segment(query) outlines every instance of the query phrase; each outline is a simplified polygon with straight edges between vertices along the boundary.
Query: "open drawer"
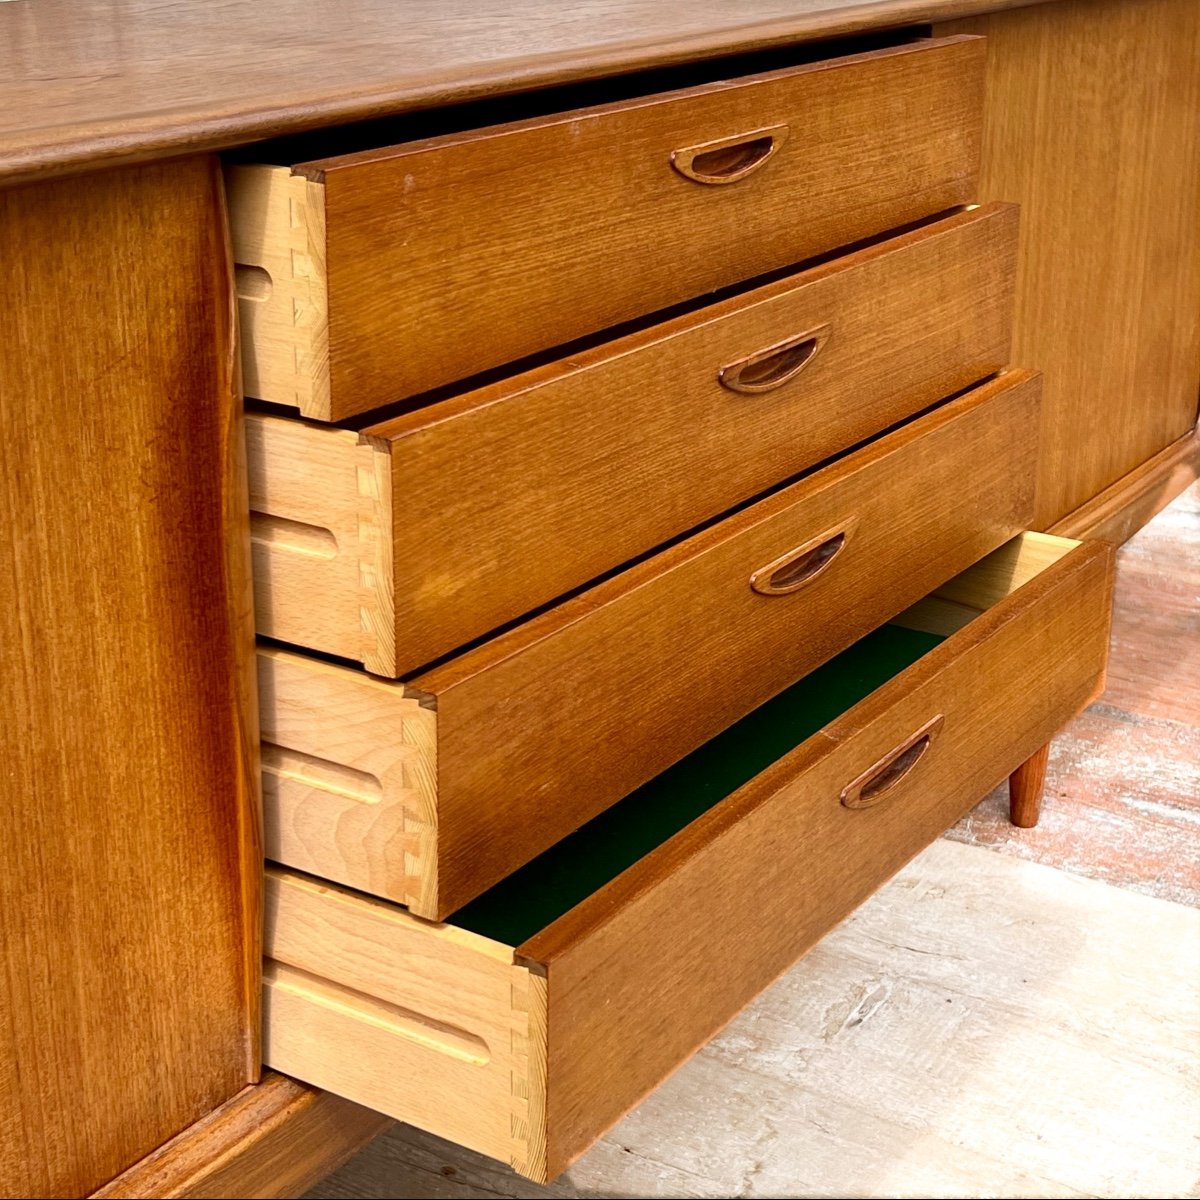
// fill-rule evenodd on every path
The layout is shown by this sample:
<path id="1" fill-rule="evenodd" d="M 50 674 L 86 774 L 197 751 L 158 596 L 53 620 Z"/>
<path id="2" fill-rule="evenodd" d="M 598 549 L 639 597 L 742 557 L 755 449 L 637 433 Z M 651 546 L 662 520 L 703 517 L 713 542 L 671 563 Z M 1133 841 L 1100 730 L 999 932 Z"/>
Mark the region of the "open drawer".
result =
<path id="1" fill-rule="evenodd" d="M 954 36 L 844 54 L 823 46 L 826 60 L 433 137 L 392 130 L 367 149 L 346 133 L 317 153 L 284 146 L 278 162 L 231 167 L 228 177 L 246 393 L 324 420 L 342 420 L 974 200 L 980 148 L 985 50 L 982 39 Z"/>
<path id="2" fill-rule="evenodd" d="M 851 910 L 1039 748 L 1103 687 L 1112 585 L 1112 548 L 1030 533 L 1022 535 L 761 708 L 440 925 L 421 920 L 396 906 L 273 867 L 267 877 L 264 1058 L 275 1068 L 502 1160 L 536 1180 L 553 1178 Z"/>
<path id="3" fill-rule="evenodd" d="M 806 674 L 1029 526 L 1032 512 L 1041 382 L 1032 372 L 1012 370 L 428 671 L 398 683 L 278 648 L 260 648 L 258 663 L 267 857 L 408 906 L 421 916 L 443 918 Z"/>
<path id="4" fill-rule="evenodd" d="M 732 298 L 356 432 L 273 414 L 246 415 L 257 630 L 267 637 L 356 661 L 378 675 L 401 678 L 906 419 L 1008 366 L 1018 224 L 1015 206 L 993 204 L 944 218 Z"/>

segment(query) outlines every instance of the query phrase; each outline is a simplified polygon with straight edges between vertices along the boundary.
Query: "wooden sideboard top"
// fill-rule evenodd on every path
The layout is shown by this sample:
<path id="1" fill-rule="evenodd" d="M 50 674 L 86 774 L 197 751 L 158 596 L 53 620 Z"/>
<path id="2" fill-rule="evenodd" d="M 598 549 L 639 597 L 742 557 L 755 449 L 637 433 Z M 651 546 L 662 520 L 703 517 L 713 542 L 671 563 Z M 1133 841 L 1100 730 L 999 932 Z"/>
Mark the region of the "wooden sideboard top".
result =
<path id="1" fill-rule="evenodd" d="M 0 41 L 6 66 L 0 78 L 0 183 L 71 173 L 191 151 L 221 149 L 284 133 L 704 58 L 1039 3 L 1033 0 L 692 0 L 668 5 L 658 0 L 512 0 L 496 7 L 478 0 L 207 0 L 0 0 Z"/>

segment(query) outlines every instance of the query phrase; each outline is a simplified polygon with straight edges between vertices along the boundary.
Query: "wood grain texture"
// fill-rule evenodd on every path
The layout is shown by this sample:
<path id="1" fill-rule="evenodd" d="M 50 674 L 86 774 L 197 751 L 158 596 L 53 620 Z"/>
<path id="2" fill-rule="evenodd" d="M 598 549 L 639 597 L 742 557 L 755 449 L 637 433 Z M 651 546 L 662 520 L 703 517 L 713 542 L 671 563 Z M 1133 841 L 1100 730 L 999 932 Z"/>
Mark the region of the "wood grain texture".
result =
<path id="1" fill-rule="evenodd" d="M 328 412 L 328 328 L 324 188 L 310 181 L 270 167 L 230 166 L 226 171 L 239 314 L 242 343 L 243 386 L 246 396 L 271 397 L 306 412 L 320 414 Z"/>
<path id="2" fill-rule="evenodd" d="M 372 669 L 395 660 L 393 540 L 392 461 L 378 443 L 365 442 L 350 431 L 248 413 L 246 431 L 255 610 L 258 632 L 280 640 L 310 646 L 340 657 L 364 661 Z"/>
<path id="3" fill-rule="evenodd" d="M 549 983 L 547 1171 L 552 1178 L 875 888 L 1037 749 L 1102 687 L 1111 594 L 1111 549 L 1096 543 L 1082 546 L 949 640 L 519 949 L 519 957 L 542 965 Z M 836 801 L 843 785 L 936 713 L 945 719 L 936 747 L 887 801 L 866 810 L 849 810 Z"/>
<path id="4" fill-rule="evenodd" d="M 477 638 L 1008 365 L 1017 233 L 1016 208 L 996 205 L 946 219 L 730 300 L 365 430 L 361 442 L 345 431 L 263 414 L 249 416 L 252 504 L 264 535 L 255 547 L 260 633 L 363 662 L 374 673 L 399 677 Z M 822 345 L 793 380 L 768 394 L 741 397 L 718 380 L 725 363 L 810 330 L 822 330 Z M 357 555 L 371 577 L 379 536 L 388 539 L 396 574 L 386 588 L 359 589 Z M 384 455 L 391 501 L 360 518 L 357 492 L 364 479 L 378 496 L 371 456 Z M 296 522 L 332 532 L 337 552 L 319 557 L 308 536 L 290 536 Z M 392 626 L 385 640 L 373 631 Z"/>
<path id="5" fill-rule="evenodd" d="M 1074 538 L 1098 538 L 1119 543 L 1126 541 L 1200 478 L 1200 431 L 1194 430 L 1170 445 L 1051 527 L 1051 532 Z"/>
<path id="6" fill-rule="evenodd" d="M 391 1118 L 273 1072 L 267 1072 L 260 1083 L 247 1088 L 94 1193 L 93 1200 L 139 1200 L 148 1196 L 169 1200 L 216 1200 L 223 1197 L 281 1198 L 299 1196 L 393 1124 Z"/>
<path id="7" fill-rule="evenodd" d="M 271 1065 L 520 1167 L 542 1175 L 545 1166 L 529 1157 L 531 1144 L 544 1155 L 544 1111 L 534 1088 L 535 1113 L 529 1113 L 529 1061 L 544 1056 L 544 980 L 533 982 L 528 972 L 514 964 L 511 949 L 466 931 L 421 921 L 404 911 L 291 872 L 267 868 L 264 1055 Z M 530 1048 L 530 1013 L 540 1029 L 538 1048 Z"/>
<path id="8" fill-rule="evenodd" d="M 1006 543 L 977 563 L 969 570 L 944 583 L 934 595 L 923 598 L 896 618 L 896 622 L 908 628 L 932 633 L 947 637 L 966 626 L 1017 588 L 1029 583 L 1076 547 L 1075 540 L 1046 534 L 1025 534 Z"/>
<path id="9" fill-rule="evenodd" d="M 1022 828 L 1031 828 L 1037 825 L 1046 777 L 1050 747 L 1048 743 L 1018 767 L 1009 778 L 1010 804 L 1010 818 L 1013 825 Z"/>
<path id="10" fill-rule="evenodd" d="M 535 810 L 537 839 L 543 849 L 1026 526 L 1039 381 L 1028 373 L 1012 372 L 503 635 L 413 680 L 413 686 L 438 698 L 439 837 L 447 847 L 439 864 L 439 889 L 447 898 L 494 882 L 532 855 L 530 817 Z M 838 562 L 807 588 L 786 597 L 762 597 L 749 589 L 749 576 L 783 552 L 853 521 L 858 524 Z"/>
<path id="11" fill-rule="evenodd" d="M 246 511 L 228 247 L 217 163 L 201 158 L 98 176 L 86 190 L 59 182 L 0 193 L 0 255 L 8 275 L 0 307 L 7 336 L 0 354 L 0 477 L 6 515 L 0 574 L 6 810 L 0 829 L 0 938 L 7 963 L 0 996 L 0 1193 L 21 1195 L 85 1195 L 241 1089 L 258 1071 L 259 880 L 258 773 Z"/>
<path id="12" fill-rule="evenodd" d="M 264 382 L 283 374 L 287 387 L 249 393 L 267 401 L 297 403 L 308 416 L 335 421 L 423 392 L 975 199 L 985 47 L 977 38 L 906 44 L 732 80 L 301 164 L 295 169 L 322 185 L 327 325 L 307 324 L 296 332 L 326 341 L 328 353 L 247 335 L 248 373 Z M 762 169 L 730 186 L 704 187 L 671 170 L 672 152 L 694 141 L 787 125 L 796 133 Z M 320 372 L 306 395 L 291 385 L 297 354 Z M 283 242 L 293 225 L 290 205 L 286 229 L 266 228 L 271 242 Z M 284 357 L 281 368 L 267 362 L 271 353 Z"/>
<path id="13" fill-rule="evenodd" d="M 298 641 L 340 657 L 360 659 L 365 655 L 360 616 L 361 570 L 369 554 L 360 536 L 359 511 L 358 437 L 354 432 L 250 414 L 245 418 L 256 626 L 262 634 L 288 641 Z"/>
<path id="14" fill-rule="evenodd" d="M 1021 202 L 1022 232 L 1013 358 L 1046 373 L 1037 528 L 1047 528 L 1190 431 L 1195 424 L 1200 371 L 1200 223 L 1200 142 L 1195 135 L 1200 114 L 1200 7 L 1191 0 L 1063 0 L 1059 3 L 949 24 L 938 32 L 975 32 L 989 38 L 988 81 L 981 196 Z"/>
<path id="15" fill-rule="evenodd" d="M 290 865 L 324 873 L 363 890 L 407 901 L 422 915 L 442 918 L 771 697 L 1027 526 L 1035 448 L 1039 380 L 1029 373 L 1013 371 L 406 684 L 392 684 L 280 650 L 266 658 L 262 688 L 268 774 L 279 760 L 292 778 L 267 785 L 268 829 L 278 830 L 277 854 Z M 844 550 L 820 577 L 793 594 L 767 597 L 752 591 L 749 577 L 785 552 L 833 530 L 850 530 Z"/>
<path id="16" fill-rule="evenodd" d="M 397 685 L 303 655 L 262 647 L 258 657 L 261 709 L 265 853 L 268 859 L 405 904 L 425 916 L 439 914 L 438 717 L 430 706 Z"/>
<path id="17" fill-rule="evenodd" d="M 398 7 L 390 0 L 356 0 L 351 9 L 315 7 L 303 0 L 283 0 L 268 12 L 250 0 L 224 0 L 204 5 L 131 0 L 116 9 L 106 0 L 43 0 L 0 6 L 0 41 L 10 52 L 0 96 L 0 178 L 14 179 L 83 170 L 187 150 L 219 149 L 283 133 L 658 66 L 986 11 L 1038 0 L 755 0 L 732 7 L 721 0 L 697 0 L 673 12 L 653 0 L 591 0 L 568 8 L 543 0 L 522 0 L 484 11 L 472 0 L 421 0 Z"/>
<path id="18" fill-rule="evenodd" d="M 1195 832 L 1200 818 L 1200 658 L 1196 598 L 1200 593 L 1200 485 L 1195 484 L 1119 549 L 1110 658 L 1104 695 L 1053 741 L 1043 811 L 1036 830 L 1022 831 L 1009 824 L 1007 795 L 994 793 L 950 833 L 952 837 L 1173 902 L 1200 907 L 1200 848 Z"/>
<path id="19" fill-rule="evenodd" d="M 496 1162 L 400 1124 L 311 1194 L 312 1200 L 413 1194 L 450 1197 L 586 1197 L 599 1195 L 760 1196 L 799 1190 L 860 1195 L 1168 1195 L 1187 1192 L 1200 1164 L 1193 1132 L 1200 1106 L 1193 1054 L 1200 1008 L 1194 982 L 1200 907 L 1200 855 L 1190 852 L 1200 800 L 1200 653 L 1192 599 L 1200 585 L 1200 486 L 1194 485 L 1120 551 L 1106 693 L 1053 739 L 1046 806 L 1036 830 L 1019 830 L 1009 822 L 1007 788 L 998 788 L 947 834 L 969 848 L 938 841 L 842 924 L 549 1188 L 537 1188 Z M 1097 1087 L 1098 1063 L 1117 1086 Z M 1017 1095 L 1024 1119 L 1008 1121 Z M 695 1128 L 707 1131 L 698 1153 Z"/>

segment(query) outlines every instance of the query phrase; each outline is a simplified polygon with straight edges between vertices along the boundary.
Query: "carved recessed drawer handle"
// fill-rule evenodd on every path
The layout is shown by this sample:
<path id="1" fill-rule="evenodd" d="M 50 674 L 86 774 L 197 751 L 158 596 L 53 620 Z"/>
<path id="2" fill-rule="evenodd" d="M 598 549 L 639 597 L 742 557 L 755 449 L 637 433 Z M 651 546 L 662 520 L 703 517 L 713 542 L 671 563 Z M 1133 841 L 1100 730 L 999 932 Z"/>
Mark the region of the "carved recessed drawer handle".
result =
<path id="1" fill-rule="evenodd" d="M 840 799 L 842 806 L 853 809 L 862 809 L 870 807 L 885 799 L 901 781 L 907 777 L 925 757 L 933 741 L 943 726 L 944 718 L 942 714 L 938 714 L 858 777 L 842 791 Z"/>
<path id="2" fill-rule="evenodd" d="M 750 580 L 751 589 L 763 595 L 774 596 L 790 594 L 812 582 L 827 570 L 844 549 L 857 523 L 856 519 L 852 519 L 837 529 L 829 531 L 788 552 L 752 573 Z"/>
<path id="3" fill-rule="evenodd" d="M 235 288 L 238 298 L 262 302 L 269 298 L 273 289 L 273 279 L 265 268 L 259 266 L 235 265 Z"/>
<path id="4" fill-rule="evenodd" d="M 717 379 L 724 388 L 741 394 L 760 394 L 780 388 L 795 379 L 813 360 L 829 337 L 829 325 L 824 325 L 753 353 L 720 369 Z"/>
<path id="5" fill-rule="evenodd" d="M 701 184 L 718 185 L 738 182 L 765 165 L 780 149 L 787 138 L 788 126 L 782 125 L 762 129 L 673 151 L 670 158 L 672 166 L 685 177 Z"/>

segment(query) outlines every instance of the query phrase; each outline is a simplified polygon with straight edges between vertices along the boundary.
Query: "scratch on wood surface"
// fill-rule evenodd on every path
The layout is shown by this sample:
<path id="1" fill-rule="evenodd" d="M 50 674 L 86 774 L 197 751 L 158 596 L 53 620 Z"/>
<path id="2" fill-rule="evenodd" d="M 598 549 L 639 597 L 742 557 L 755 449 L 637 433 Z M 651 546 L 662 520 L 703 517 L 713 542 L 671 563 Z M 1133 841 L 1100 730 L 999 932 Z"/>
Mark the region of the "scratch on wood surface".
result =
<path id="1" fill-rule="evenodd" d="M 852 1028 L 863 1024 L 873 1016 L 887 1000 L 891 994 L 892 984 L 885 980 L 866 993 L 844 1021 L 844 1028 Z"/>

